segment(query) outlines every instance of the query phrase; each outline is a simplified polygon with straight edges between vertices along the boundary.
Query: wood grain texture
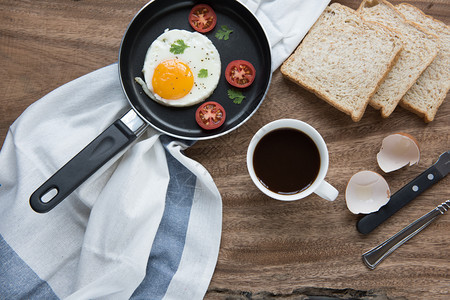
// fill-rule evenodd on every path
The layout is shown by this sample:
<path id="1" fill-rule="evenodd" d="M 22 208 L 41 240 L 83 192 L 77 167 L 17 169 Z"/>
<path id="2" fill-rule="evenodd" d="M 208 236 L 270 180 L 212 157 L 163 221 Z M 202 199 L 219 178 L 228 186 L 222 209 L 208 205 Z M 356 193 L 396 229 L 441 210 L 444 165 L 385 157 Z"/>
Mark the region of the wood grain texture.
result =
<path id="1" fill-rule="evenodd" d="M 398 107 L 388 119 L 382 119 L 378 111 L 368 107 L 361 121 L 357 123 L 313 95 L 284 78 L 277 69 L 274 74 L 267 97 L 253 118 L 232 133 L 210 141 L 199 141 L 185 153 L 206 167 L 214 179 L 223 198 L 223 229 L 219 257 L 206 299 L 304 299 L 315 296 L 342 298 L 389 299 L 450 299 L 450 271 L 449 248 L 450 217 L 445 215 L 396 251 L 374 271 L 368 270 L 361 261 L 361 254 L 383 241 L 414 220 L 449 198 L 450 177 L 445 178 L 404 208 L 369 235 L 363 236 L 356 231 L 355 224 L 359 217 L 350 213 L 346 207 L 344 195 L 347 182 L 354 173 L 363 170 L 372 170 L 382 173 L 394 192 L 418 175 L 434 162 L 441 153 L 449 149 L 450 107 L 448 95 L 432 123 L 426 124 L 414 114 Z M 54 0 L 17 1 L 3 0 L 0 4 L 0 88 L 0 140 L 3 141 L 11 124 L 31 104 L 60 85 L 101 67 L 116 62 L 122 36 L 135 13 L 144 5 L 147 1 L 89 0 L 72 1 Z M 330 203 L 313 195 L 301 201 L 283 202 L 270 199 L 256 189 L 247 172 L 245 160 L 247 146 L 254 133 L 264 124 L 280 118 L 295 118 L 308 122 L 323 135 L 330 153 L 330 168 L 326 179 L 340 191 L 339 199 Z M 412 134 L 419 142 L 422 150 L 420 164 L 388 174 L 383 174 L 376 163 L 376 154 L 385 135 L 400 131 Z M 450 25 L 450 2 L 446 0 L 431 1 L 404 1 L 412 4 L 445 23 Z M 356 9 L 361 1 L 355 0 L 335 1 Z"/>

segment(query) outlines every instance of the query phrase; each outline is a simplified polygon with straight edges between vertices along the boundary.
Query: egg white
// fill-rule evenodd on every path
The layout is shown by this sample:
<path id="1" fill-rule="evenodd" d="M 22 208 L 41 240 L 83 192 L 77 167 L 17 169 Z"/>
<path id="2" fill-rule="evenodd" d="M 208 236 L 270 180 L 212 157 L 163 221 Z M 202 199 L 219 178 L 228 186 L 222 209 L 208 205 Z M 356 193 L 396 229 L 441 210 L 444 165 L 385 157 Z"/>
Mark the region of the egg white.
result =
<path id="1" fill-rule="evenodd" d="M 163 105 L 170 106 L 181 107 L 194 105 L 203 101 L 209 97 L 214 91 L 218 84 L 220 76 L 221 66 L 220 55 L 213 43 L 204 35 L 197 32 L 192 32 L 177 29 L 171 30 L 167 30 L 162 34 L 152 43 L 147 52 L 142 71 L 145 81 L 138 77 L 134 79 L 142 86 L 145 93 L 153 100 Z M 194 77 L 194 84 L 190 92 L 185 96 L 179 99 L 173 100 L 165 99 L 155 93 L 152 84 L 152 80 L 155 68 L 163 61 L 169 59 L 177 59 L 187 64 L 190 68 Z M 175 54 L 170 51 L 171 45 L 181 38 L 188 47 L 182 54 Z M 197 77 L 201 69 L 206 69 L 208 73 L 207 77 L 203 78 Z"/>

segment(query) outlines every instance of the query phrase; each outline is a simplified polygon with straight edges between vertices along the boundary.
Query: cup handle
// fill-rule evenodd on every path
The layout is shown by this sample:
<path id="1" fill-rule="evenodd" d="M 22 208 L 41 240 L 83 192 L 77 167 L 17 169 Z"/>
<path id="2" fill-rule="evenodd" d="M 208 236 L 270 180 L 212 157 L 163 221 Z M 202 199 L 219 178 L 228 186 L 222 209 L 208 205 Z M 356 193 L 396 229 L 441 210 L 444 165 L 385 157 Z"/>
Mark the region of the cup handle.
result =
<path id="1" fill-rule="evenodd" d="M 327 182 L 323 180 L 316 190 L 313 192 L 315 193 L 322 198 L 329 201 L 333 201 L 337 198 L 339 191 Z"/>

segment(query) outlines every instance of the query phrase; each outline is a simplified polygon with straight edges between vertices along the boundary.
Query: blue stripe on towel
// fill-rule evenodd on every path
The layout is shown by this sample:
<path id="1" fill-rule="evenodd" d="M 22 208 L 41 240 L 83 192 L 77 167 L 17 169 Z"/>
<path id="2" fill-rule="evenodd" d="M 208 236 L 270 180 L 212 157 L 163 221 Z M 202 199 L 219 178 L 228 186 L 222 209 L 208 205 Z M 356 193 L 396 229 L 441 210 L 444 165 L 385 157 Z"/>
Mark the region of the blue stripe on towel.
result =
<path id="1" fill-rule="evenodd" d="M 37 276 L 37 275 L 17 254 L 8 244 L 4 239 L 2 235 L 0 235 L 0 299 L 58 299 L 58 298 L 48 284 Z"/>
<path id="2" fill-rule="evenodd" d="M 178 268 L 184 248 L 191 207 L 193 200 L 197 178 L 194 174 L 173 157 L 167 149 L 167 145 L 173 140 L 165 136 L 161 136 L 160 139 L 164 146 L 169 170 L 170 178 L 166 195 L 165 210 L 152 247 L 146 271 L 146 275 L 143 281 L 133 294 L 131 299 L 163 299 L 171 280 Z"/>

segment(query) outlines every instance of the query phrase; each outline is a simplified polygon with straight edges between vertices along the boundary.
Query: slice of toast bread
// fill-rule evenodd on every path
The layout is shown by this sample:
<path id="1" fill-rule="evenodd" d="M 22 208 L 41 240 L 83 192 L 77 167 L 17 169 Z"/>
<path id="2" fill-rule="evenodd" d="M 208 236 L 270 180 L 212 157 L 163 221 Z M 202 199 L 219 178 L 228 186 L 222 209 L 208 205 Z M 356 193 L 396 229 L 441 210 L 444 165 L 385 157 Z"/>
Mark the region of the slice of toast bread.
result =
<path id="1" fill-rule="evenodd" d="M 363 0 L 357 11 L 364 19 L 369 21 L 378 22 L 400 33 L 403 41 L 403 48 L 398 60 L 370 101 L 370 105 L 376 109 L 380 109 L 382 117 L 387 117 L 392 113 L 402 98 L 436 56 L 439 50 L 439 43 L 437 37 L 427 32 L 415 23 L 406 20 L 404 16 L 390 3 L 384 0 Z"/>
<path id="2" fill-rule="evenodd" d="M 371 97 L 395 63 L 398 55 L 402 48 L 402 43 L 398 34 L 379 24 L 364 21 L 353 9 L 337 3 L 334 3 L 327 7 L 298 47 L 294 52 L 281 66 L 281 71 L 284 76 L 310 91 L 341 111 L 351 116 L 352 120 L 356 122 L 360 120 L 363 115 Z"/>
<path id="3" fill-rule="evenodd" d="M 411 111 L 424 118 L 425 122 L 429 122 L 433 121 L 439 107 L 445 99 L 450 87 L 450 27 L 442 22 L 424 14 L 419 8 L 409 4 L 403 3 L 395 6 L 408 20 L 416 23 L 430 32 L 438 36 L 440 43 L 440 50 L 433 61 L 403 97 L 400 102 L 401 106 Z"/>

